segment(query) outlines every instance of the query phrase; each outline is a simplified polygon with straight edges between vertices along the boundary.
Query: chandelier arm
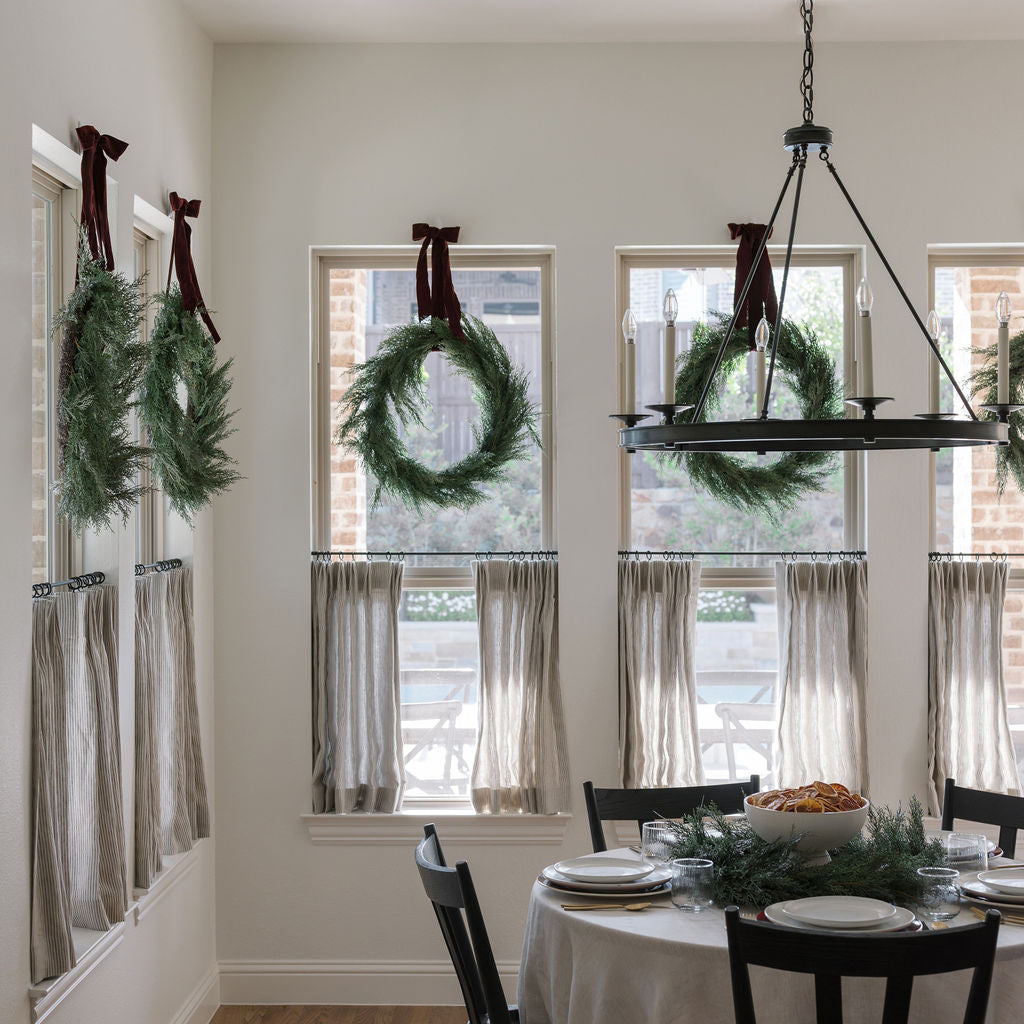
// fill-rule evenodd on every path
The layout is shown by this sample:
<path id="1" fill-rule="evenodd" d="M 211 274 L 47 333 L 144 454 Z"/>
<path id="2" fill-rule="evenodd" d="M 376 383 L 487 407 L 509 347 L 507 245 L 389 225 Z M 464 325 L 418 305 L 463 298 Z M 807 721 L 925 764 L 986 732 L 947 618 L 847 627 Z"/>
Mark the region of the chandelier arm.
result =
<path id="1" fill-rule="evenodd" d="M 795 152 L 781 190 L 752 263 L 739 298 L 736 302 L 728 328 L 719 347 L 712 367 L 705 382 L 701 395 L 691 415 L 691 423 L 697 423 L 705 406 L 723 358 L 736 327 L 737 322 L 765 250 L 776 219 L 798 163 L 798 153 Z"/>
<path id="2" fill-rule="evenodd" d="M 840 177 L 826 150 L 822 149 L 820 155 L 867 237 L 940 365 L 972 420 L 978 419 L 968 399 L 962 390 L 935 342 L 932 338 L 901 283 Z"/>
<path id="3" fill-rule="evenodd" d="M 767 419 L 777 353 L 781 331 L 783 312 L 792 257 L 803 179 L 807 156 L 806 145 L 798 151 L 799 157 L 795 160 L 798 170 L 791 219 L 774 333 L 763 402 L 759 415 L 762 420 Z"/>

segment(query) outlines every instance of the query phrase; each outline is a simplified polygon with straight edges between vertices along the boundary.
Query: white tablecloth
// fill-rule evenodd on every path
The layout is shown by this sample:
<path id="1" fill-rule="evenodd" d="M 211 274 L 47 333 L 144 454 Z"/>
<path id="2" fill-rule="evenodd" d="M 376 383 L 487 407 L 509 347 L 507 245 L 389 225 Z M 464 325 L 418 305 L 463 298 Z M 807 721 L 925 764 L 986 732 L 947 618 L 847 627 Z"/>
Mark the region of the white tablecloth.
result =
<path id="1" fill-rule="evenodd" d="M 677 910 L 667 897 L 656 898 L 654 907 L 637 914 L 623 911 L 563 912 L 560 903 L 587 902 L 535 883 L 526 928 L 518 998 L 522 1024 L 734 1024 L 724 914 L 717 907 L 695 914 Z M 754 968 L 750 969 L 759 1024 L 814 1024 L 813 977 Z M 1022 1024 L 1024 1020 L 1024 927 L 1002 925 L 988 1014 L 989 1024 Z M 923 1024 L 953 1024 L 962 1020 L 971 972 L 915 979 L 911 1021 Z M 879 1024 L 885 981 L 870 979 L 843 979 L 845 1024 Z M 965 907 L 955 925 L 976 922 Z"/>

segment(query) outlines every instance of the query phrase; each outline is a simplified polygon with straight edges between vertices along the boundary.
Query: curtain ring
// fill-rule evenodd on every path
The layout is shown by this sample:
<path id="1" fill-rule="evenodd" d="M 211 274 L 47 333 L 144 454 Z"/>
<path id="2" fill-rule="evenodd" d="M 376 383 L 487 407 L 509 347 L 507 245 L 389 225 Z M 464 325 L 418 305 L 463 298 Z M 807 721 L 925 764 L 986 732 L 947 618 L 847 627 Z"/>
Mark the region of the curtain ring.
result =
<path id="1" fill-rule="evenodd" d="M 810 554 L 810 558 L 812 563 L 816 563 L 818 554 L 818 552 L 812 550 Z"/>
<path id="2" fill-rule="evenodd" d="M 652 560 L 653 556 L 653 552 L 649 550 L 646 552 L 646 556 L 649 563 Z"/>
<path id="3" fill-rule="evenodd" d="M 693 562 L 695 559 L 695 552 L 691 551 L 687 553 L 688 558 L 686 559 L 690 562 Z"/>

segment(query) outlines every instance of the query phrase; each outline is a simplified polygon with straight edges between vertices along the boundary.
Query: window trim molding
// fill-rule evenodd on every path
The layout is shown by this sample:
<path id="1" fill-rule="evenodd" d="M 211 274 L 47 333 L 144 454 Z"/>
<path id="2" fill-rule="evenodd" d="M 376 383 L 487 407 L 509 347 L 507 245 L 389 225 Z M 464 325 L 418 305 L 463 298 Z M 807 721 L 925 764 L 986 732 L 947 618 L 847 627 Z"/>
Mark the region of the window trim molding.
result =
<path id="1" fill-rule="evenodd" d="M 421 804 L 393 813 L 318 814 L 304 813 L 299 816 L 312 843 L 318 845 L 350 845 L 405 846 L 423 838 L 423 826 L 428 823 L 436 823 L 447 841 L 470 845 L 510 844 L 515 845 L 560 845 L 573 818 L 572 814 L 564 812 L 550 815 L 522 814 L 478 814 L 470 807 L 455 809 L 449 806 L 440 806 L 432 809 Z"/>
<path id="2" fill-rule="evenodd" d="M 630 271 L 635 268 L 657 269 L 672 266 L 735 267 L 737 245 L 652 246 L 616 246 L 615 251 L 615 288 L 616 306 L 614 324 L 617 404 L 621 407 L 624 401 L 624 343 L 619 325 L 629 303 Z M 793 266 L 840 266 L 844 274 L 843 345 L 844 382 L 855 382 L 857 370 L 855 347 L 856 282 L 863 276 L 866 255 L 864 246 L 798 245 L 793 248 Z M 863 482 L 865 478 L 865 452 L 849 452 L 844 454 L 844 543 L 847 550 L 861 549 L 864 545 Z M 734 576 L 723 567 L 706 567 L 702 573 L 701 588 L 727 588 L 741 586 L 751 590 L 774 585 L 774 568 L 740 568 L 740 575 Z M 618 536 L 620 550 L 631 550 L 631 495 L 629 454 L 620 448 L 618 476 L 619 487 Z M 768 253 L 773 262 L 785 258 L 786 246 L 768 245 Z M 853 416 L 852 410 L 846 409 L 847 416 Z"/>
<path id="3" fill-rule="evenodd" d="M 320 419 L 330 408 L 330 357 L 329 276 L 332 268 L 361 269 L 415 269 L 420 245 L 324 245 L 310 247 L 310 296 L 311 378 L 310 382 L 311 414 L 310 435 L 311 473 L 310 533 L 313 549 L 330 550 L 330 488 L 323 483 L 330 478 L 330 441 Z M 557 516 L 557 496 L 555 492 L 555 465 L 557 445 L 554 410 L 555 382 L 555 246 L 534 245 L 453 245 L 449 249 L 452 269 L 540 268 L 541 274 L 540 315 L 543 372 L 542 376 L 540 424 L 542 443 L 542 549 L 553 549 Z M 406 572 L 413 577 L 416 571 L 410 567 Z"/>

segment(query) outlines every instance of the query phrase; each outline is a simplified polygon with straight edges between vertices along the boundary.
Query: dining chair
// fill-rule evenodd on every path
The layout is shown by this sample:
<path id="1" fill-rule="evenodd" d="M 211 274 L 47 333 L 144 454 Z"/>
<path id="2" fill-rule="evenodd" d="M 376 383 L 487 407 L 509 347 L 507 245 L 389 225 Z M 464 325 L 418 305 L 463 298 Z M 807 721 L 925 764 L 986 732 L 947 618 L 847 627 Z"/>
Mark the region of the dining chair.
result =
<path id="1" fill-rule="evenodd" d="M 850 935 L 809 931 L 744 920 L 734 905 L 725 911 L 735 1018 L 737 1024 L 757 1024 L 749 976 L 749 965 L 815 976 L 816 1024 L 842 1024 L 842 977 L 886 977 L 883 1024 L 905 1024 L 909 1019 L 913 980 L 918 976 L 974 969 L 963 1024 L 983 1024 L 986 1015 L 1000 921 L 999 911 L 989 909 L 982 923 L 922 934 Z"/>
<path id="2" fill-rule="evenodd" d="M 426 895 L 432 904 L 461 987 L 469 1019 L 468 1024 L 519 1024 L 519 1014 L 516 1007 L 507 1004 L 468 865 L 465 861 L 458 861 L 454 868 L 447 866 L 435 827 L 432 823 L 424 826 L 425 837 L 416 847 L 415 860 Z"/>
<path id="3" fill-rule="evenodd" d="M 723 813 L 742 812 L 744 797 L 759 791 L 760 779 L 758 775 L 751 775 L 748 781 L 722 783 L 691 787 L 615 789 L 596 788 L 591 781 L 584 782 L 584 792 L 594 852 L 605 852 L 608 848 L 602 826 L 602 821 L 635 819 L 641 832 L 643 823 L 663 818 L 679 818 L 703 805 L 715 804 Z"/>
<path id="4" fill-rule="evenodd" d="M 998 844 L 1006 856 L 1012 858 L 1015 852 L 1018 829 L 1024 828 L 1024 797 L 1008 795 L 956 786 L 954 779 L 946 778 L 942 807 L 941 826 L 942 830 L 953 830 L 955 818 L 973 822 L 999 826 Z"/>

